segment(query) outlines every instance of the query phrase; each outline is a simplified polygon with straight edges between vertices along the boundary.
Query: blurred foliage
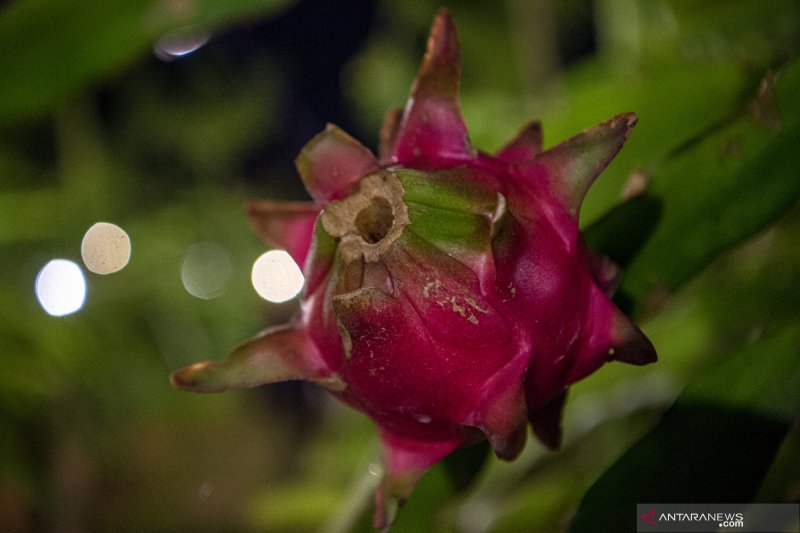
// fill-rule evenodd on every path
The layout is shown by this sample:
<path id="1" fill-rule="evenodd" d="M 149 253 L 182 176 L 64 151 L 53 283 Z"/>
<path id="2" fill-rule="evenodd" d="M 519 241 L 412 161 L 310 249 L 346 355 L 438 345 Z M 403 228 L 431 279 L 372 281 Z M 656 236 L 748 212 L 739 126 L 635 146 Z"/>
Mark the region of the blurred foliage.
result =
<path id="1" fill-rule="evenodd" d="M 249 285 L 249 268 L 264 247 L 249 230 L 240 207 L 248 197 L 302 198 L 291 162 L 299 147 L 328 121 L 337 122 L 373 147 L 384 110 L 404 104 L 438 1 L 336 3 L 325 0 L 149 1 L 17 0 L 0 7 L 0 264 L 7 277 L 0 282 L 0 527 L 4 531 L 368 531 L 378 464 L 370 422 L 306 385 L 290 384 L 208 397 L 175 392 L 166 380 L 170 370 L 201 359 L 218 357 L 265 325 L 282 322 L 295 311 L 296 302 L 276 306 L 261 301 Z M 800 275 L 800 115 L 800 4 L 793 0 L 746 1 L 636 0 L 452 2 L 463 46 L 462 108 L 476 144 L 488 152 L 500 146 L 529 119 L 542 119 L 547 146 L 621 111 L 636 111 L 640 121 L 624 149 L 591 190 L 581 213 L 588 240 L 627 267 L 619 303 L 642 318 L 661 360 L 645 369 L 612 364 L 570 390 L 563 451 L 550 454 L 533 440 L 515 463 L 503 463 L 476 446 L 432 469 L 397 519 L 396 531 L 488 532 L 561 531 L 590 522 L 596 530 L 632 530 L 639 473 L 660 481 L 649 499 L 690 499 L 704 490 L 705 471 L 727 459 L 750 469 L 719 496 L 777 502 L 800 500 L 797 382 Z M 133 258 L 123 271 L 107 276 L 88 274 L 89 291 L 85 307 L 73 316 L 50 318 L 38 305 L 32 289 L 39 269 L 54 256 L 79 261 L 82 234 L 99 219 L 119 224 L 132 236 Z M 191 244 L 211 241 L 227 249 L 233 273 L 224 293 L 209 301 L 192 297 L 181 284 L 180 265 Z M 177 31 L 211 40 L 184 57 L 158 59 L 152 47 Z M 686 457 L 703 468 L 674 469 Z"/>
<path id="2" fill-rule="evenodd" d="M 153 46 L 154 41 L 173 32 L 195 27 L 211 32 L 236 19 L 264 13 L 289 4 L 287 0 L 237 0 L 224 2 L 168 0 L 162 1 L 116 0 L 93 4 L 84 0 L 65 0 L 57 2 L 45 0 L 14 1 L 6 7 L 0 22 L 0 121 L 5 123 L 24 119 L 32 115 L 46 113 L 71 93 L 120 67 Z"/>
<path id="3" fill-rule="evenodd" d="M 625 511 L 631 502 L 739 503 L 752 501 L 766 473 L 800 408 L 800 378 L 798 328 L 789 328 L 780 334 L 753 344 L 691 383 L 665 415 L 658 427 L 638 443 L 600 478 L 586 495 L 570 532 L 596 531 L 598 522 L 610 529 L 624 531 L 630 528 L 631 518 Z"/>

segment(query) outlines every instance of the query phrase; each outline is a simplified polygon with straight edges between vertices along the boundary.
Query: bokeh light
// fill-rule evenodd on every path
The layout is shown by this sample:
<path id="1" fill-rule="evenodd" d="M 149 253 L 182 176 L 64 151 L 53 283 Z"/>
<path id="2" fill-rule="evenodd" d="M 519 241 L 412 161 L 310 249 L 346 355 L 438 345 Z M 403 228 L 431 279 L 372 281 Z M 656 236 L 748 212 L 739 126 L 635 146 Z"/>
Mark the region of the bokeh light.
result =
<path id="1" fill-rule="evenodd" d="M 185 289 L 193 296 L 204 299 L 212 299 L 220 296 L 225 292 L 232 275 L 232 263 L 230 254 L 227 248 L 220 244 L 212 241 L 202 241 L 194 244 L 187 249 L 183 256 L 181 267 L 181 279 Z"/>
<path id="2" fill-rule="evenodd" d="M 49 315 L 56 316 L 64 316 L 78 311 L 84 304 L 86 293 L 86 282 L 82 270 L 75 262 L 63 259 L 54 259 L 47 263 L 38 273 L 35 284 L 35 293 L 40 304 Z"/>
<path id="3" fill-rule="evenodd" d="M 208 42 L 210 38 L 208 33 L 195 27 L 183 27 L 170 32 L 161 37 L 153 46 L 154 54 L 163 61 L 169 62 L 192 53 L 200 48 Z"/>
<path id="4" fill-rule="evenodd" d="M 302 272 L 296 263 L 288 253 L 282 250 L 271 250 L 261 255 L 255 262 L 253 266 L 251 279 L 256 292 L 263 298 L 271 302 L 278 303 L 287 301 L 295 297 L 303 287 L 304 279 Z"/>
<path id="5" fill-rule="evenodd" d="M 81 253 L 85 266 L 92 272 L 105 275 L 119 271 L 127 265 L 131 255 L 131 242 L 129 236 L 123 229 L 116 225 L 104 222 L 98 222 L 88 229 L 83 238 L 81 246 Z"/>

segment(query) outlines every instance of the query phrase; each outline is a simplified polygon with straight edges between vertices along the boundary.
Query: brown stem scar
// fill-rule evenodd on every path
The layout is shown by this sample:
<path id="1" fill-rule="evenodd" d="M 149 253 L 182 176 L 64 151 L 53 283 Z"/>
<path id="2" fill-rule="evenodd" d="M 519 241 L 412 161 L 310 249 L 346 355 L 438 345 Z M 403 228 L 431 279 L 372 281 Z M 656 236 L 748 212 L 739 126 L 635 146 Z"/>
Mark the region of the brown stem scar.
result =
<path id="1" fill-rule="evenodd" d="M 401 183 L 391 170 L 382 170 L 361 178 L 358 191 L 345 199 L 332 202 L 322 211 L 321 220 L 325 232 L 340 240 L 339 252 L 345 263 L 363 258 L 367 262 L 378 261 L 380 256 L 395 242 L 409 222 L 407 207 L 402 200 L 405 192 Z"/>

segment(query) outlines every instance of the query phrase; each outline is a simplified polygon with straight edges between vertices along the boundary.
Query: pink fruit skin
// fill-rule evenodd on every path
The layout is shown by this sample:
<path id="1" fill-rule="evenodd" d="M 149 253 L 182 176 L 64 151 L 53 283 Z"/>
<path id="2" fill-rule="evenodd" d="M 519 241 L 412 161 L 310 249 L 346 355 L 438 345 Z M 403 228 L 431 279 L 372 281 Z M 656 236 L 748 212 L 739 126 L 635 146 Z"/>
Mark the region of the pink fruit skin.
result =
<path id="1" fill-rule="evenodd" d="M 443 9 L 435 19 L 425 56 L 405 109 L 388 112 L 382 132 L 379 158 L 332 124 L 308 143 L 297 159 L 297 168 L 314 202 L 255 201 L 247 207 L 254 230 L 271 246 L 286 249 L 304 269 L 306 280 L 300 318 L 290 325 L 269 329 L 235 350 L 225 361 L 199 363 L 173 373 L 172 384 L 186 390 L 215 391 L 292 379 L 315 381 L 375 421 L 382 444 L 385 473 L 376 497 L 375 527 L 387 530 L 396 510 L 428 468 L 459 447 L 486 438 L 501 459 L 514 459 L 524 446 L 528 424 L 544 444 L 555 449 L 561 441 L 560 418 L 568 386 L 613 359 L 641 365 L 657 360 L 653 345 L 611 301 L 618 273 L 613 265 L 586 248 L 578 229 L 579 207 L 590 185 L 621 148 L 637 119 L 633 113 L 622 113 L 543 152 L 540 124 L 533 121 L 494 156 L 480 152 L 472 147 L 459 107 L 460 60 L 457 34 L 449 13 Z"/>

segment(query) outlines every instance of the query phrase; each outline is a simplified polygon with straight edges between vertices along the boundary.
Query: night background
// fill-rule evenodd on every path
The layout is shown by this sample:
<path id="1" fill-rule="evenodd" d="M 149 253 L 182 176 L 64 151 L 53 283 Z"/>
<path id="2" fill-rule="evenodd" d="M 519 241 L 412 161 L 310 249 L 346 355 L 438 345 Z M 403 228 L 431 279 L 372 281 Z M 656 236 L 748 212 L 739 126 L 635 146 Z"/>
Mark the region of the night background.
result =
<path id="1" fill-rule="evenodd" d="M 313 386 L 292 382 L 216 395 L 189 394 L 170 387 L 169 373 L 200 360 L 218 359 L 266 326 L 284 322 L 298 310 L 298 298 L 274 304 L 259 296 L 251 281 L 251 267 L 266 248 L 249 227 L 242 207 L 251 198 L 307 199 L 292 162 L 303 145 L 331 121 L 374 150 L 384 111 L 405 104 L 439 1 L 211 0 L 13 0 L 0 3 L 0 385 L 0 530 L 5 532 L 160 531 L 368 531 L 379 455 L 372 422 Z M 449 3 L 462 43 L 462 110 L 475 145 L 491 154 L 531 119 L 542 120 L 545 148 L 621 112 L 636 111 L 640 120 L 624 148 L 592 188 L 580 213 L 587 241 L 625 267 L 618 304 L 640 324 L 659 352 L 659 362 L 644 368 L 612 364 L 572 387 L 566 409 L 564 445 L 552 453 L 532 438 L 517 462 L 501 463 L 481 445 L 465 449 L 428 472 L 391 531 L 522 532 L 635 530 L 636 502 L 800 502 L 800 3 L 795 1 L 691 0 L 454 0 Z M 51 317 L 37 289 L 43 267 L 57 257 L 77 263 L 86 282 L 86 298 L 75 312 Z M 97 221 L 119 225 L 130 239 L 130 261 L 118 271 L 102 276 L 86 266 L 81 251 L 84 235 Z"/>

